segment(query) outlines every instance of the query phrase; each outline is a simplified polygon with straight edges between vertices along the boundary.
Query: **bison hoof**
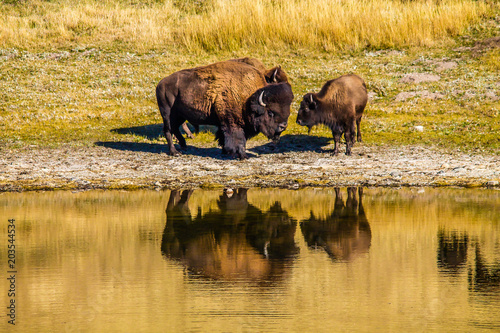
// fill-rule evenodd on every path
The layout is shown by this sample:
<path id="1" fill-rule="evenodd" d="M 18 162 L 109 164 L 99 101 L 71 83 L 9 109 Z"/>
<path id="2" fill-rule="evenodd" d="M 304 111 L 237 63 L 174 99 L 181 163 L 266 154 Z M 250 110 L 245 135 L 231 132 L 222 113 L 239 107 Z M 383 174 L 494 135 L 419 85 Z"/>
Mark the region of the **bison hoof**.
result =
<path id="1" fill-rule="evenodd" d="M 178 156 L 182 155 L 179 151 L 175 150 L 170 150 L 169 153 L 170 156 Z"/>
<path id="2" fill-rule="evenodd" d="M 245 153 L 241 154 L 237 157 L 241 160 L 243 160 L 248 159 L 248 155 Z"/>

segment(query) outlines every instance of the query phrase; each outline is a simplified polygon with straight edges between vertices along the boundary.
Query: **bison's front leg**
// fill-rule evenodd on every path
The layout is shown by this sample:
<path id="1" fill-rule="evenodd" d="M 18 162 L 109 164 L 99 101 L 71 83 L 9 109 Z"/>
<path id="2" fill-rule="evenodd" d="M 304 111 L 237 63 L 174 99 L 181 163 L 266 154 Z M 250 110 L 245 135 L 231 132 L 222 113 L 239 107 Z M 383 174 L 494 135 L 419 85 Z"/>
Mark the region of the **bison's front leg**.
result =
<path id="1" fill-rule="evenodd" d="M 240 159 L 244 159 L 248 158 L 246 151 L 246 140 L 243 129 L 239 128 L 231 127 L 222 127 L 221 129 L 224 137 L 223 148 L 223 152 Z"/>
<path id="2" fill-rule="evenodd" d="M 342 135 L 343 131 L 342 131 L 341 127 L 336 124 L 334 124 L 331 128 L 334 141 L 334 146 L 333 155 L 336 156 L 337 156 L 339 152 L 339 148 L 338 148 Z"/>
<path id="3" fill-rule="evenodd" d="M 355 120 L 353 120 L 350 125 L 347 125 L 345 129 L 345 135 L 344 133 L 346 144 L 346 152 L 345 154 L 349 156 L 351 155 L 351 149 L 354 144 L 355 140 L 356 129 L 355 124 Z"/>

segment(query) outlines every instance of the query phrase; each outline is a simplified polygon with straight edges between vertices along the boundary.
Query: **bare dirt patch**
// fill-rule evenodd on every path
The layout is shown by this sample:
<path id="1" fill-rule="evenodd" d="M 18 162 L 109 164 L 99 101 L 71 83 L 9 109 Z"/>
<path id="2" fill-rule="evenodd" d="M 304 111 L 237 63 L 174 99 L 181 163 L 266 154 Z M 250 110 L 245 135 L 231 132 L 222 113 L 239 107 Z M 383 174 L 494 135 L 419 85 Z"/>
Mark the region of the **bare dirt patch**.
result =
<path id="1" fill-rule="evenodd" d="M 448 152 L 416 146 L 397 147 L 381 146 L 370 146 L 357 143 L 354 147 L 352 156 L 339 155 L 332 156 L 329 140 L 325 138 L 309 138 L 289 135 L 283 138 L 279 147 L 274 149 L 269 145 L 254 146 L 249 142 L 249 159 L 241 161 L 228 158 L 222 155 L 220 149 L 191 147 L 180 157 L 169 157 L 166 145 L 154 144 L 108 142 L 95 147 L 69 147 L 53 149 L 29 148 L 0 151 L 0 191 L 75 189 L 193 188 L 230 187 L 283 187 L 296 188 L 308 186 L 481 186 L 498 187 L 500 179 L 500 157 L 470 154 L 459 152 Z"/>

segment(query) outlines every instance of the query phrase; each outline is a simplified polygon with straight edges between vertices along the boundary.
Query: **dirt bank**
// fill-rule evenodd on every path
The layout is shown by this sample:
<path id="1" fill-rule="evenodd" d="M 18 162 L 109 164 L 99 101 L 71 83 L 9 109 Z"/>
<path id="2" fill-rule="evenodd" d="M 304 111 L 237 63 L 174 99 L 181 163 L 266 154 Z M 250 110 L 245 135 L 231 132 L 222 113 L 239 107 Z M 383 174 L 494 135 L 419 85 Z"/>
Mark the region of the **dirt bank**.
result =
<path id="1" fill-rule="evenodd" d="M 278 148 L 249 142 L 248 152 L 252 157 L 244 161 L 230 159 L 223 156 L 219 148 L 210 148 L 189 147 L 183 156 L 174 158 L 167 155 L 165 145 L 137 143 L 124 143 L 116 142 L 102 143 L 94 147 L 70 147 L 50 149 L 29 148 L 0 151 L 0 191 L 10 191 L 61 189 L 106 189 L 227 187 L 286 187 L 295 188 L 307 186 L 471 186 L 500 187 L 500 156 L 467 154 L 458 151 L 446 152 L 431 148 L 413 146 L 403 147 L 355 145 L 352 156 L 346 156 L 342 153 L 336 157 L 331 155 L 331 146 L 328 141 L 311 143 L 289 142 L 284 138 Z"/>

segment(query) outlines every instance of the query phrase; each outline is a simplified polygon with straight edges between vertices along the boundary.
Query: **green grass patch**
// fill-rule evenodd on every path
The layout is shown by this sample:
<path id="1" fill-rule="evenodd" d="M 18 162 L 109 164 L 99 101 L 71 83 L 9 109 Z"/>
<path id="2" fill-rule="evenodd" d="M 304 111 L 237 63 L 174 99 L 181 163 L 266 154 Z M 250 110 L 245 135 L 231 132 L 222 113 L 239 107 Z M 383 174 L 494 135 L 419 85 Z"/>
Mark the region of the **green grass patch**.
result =
<path id="1" fill-rule="evenodd" d="M 115 32 L 121 39 L 108 33 L 108 38 L 98 39 L 97 31 L 102 31 L 103 26 L 88 27 L 82 17 L 77 20 L 69 37 L 64 38 L 54 33 L 54 28 L 36 16 L 54 10 L 51 17 L 65 8 L 56 6 L 66 1 L 46 2 L 34 1 L 21 5 L 2 5 L 3 20 L 29 20 L 29 26 L 51 43 L 32 45 L 27 39 L 24 44 L 5 33 L 0 37 L 4 47 L 0 51 L 0 147 L 22 147 L 31 145 L 55 147 L 68 144 L 77 146 L 116 141 L 154 143 L 165 143 L 161 130 L 161 119 L 156 105 L 155 86 L 162 78 L 178 70 L 232 58 L 247 56 L 261 58 L 268 68 L 280 64 L 290 77 L 295 97 L 286 134 L 307 134 L 307 129 L 295 123 L 298 107 L 303 95 L 308 92 L 317 92 L 327 80 L 349 73 L 355 73 L 363 77 L 372 96 L 362 121 L 362 131 L 365 144 L 376 145 L 392 144 L 396 145 L 415 144 L 432 145 L 448 148 L 499 153 L 500 109 L 498 78 L 500 74 L 499 49 L 494 47 L 480 50 L 464 49 L 487 37 L 500 35 L 500 17 L 492 15 L 493 7 L 479 15 L 481 20 L 469 26 L 422 46 L 420 42 L 392 45 L 386 41 L 377 46 L 360 43 L 351 48 L 337 42 L 325 48 L 284 38 L 276 48 L 265 39 L 255 39 L 255 43 L 246 43 L 244 33 L 234 47 L 212 44 L 209 39 L 200 39 L 199 43 L 208 45 L 191 51 L 192 43 L 179 48 L 173 44 L 158 45 L 123 39 L 127 29 L 117 26 Z M 134 16 L 133 12 L 169 5 L 175 6 L 176 21 L 195 15 L 201 19 L 197 1 L 187 7 L 180 2 L 161 2 L 151 1 L 139 6 L 128 6 L 122 1 L 115 10 L 128 10 L 129 18 Z M 440 81 L 409 84 L 400 81 L 403 76 L 412 73 L 427 73 L 440 75 Z M 213 133 L 204 131 L 187 143 L 192 145 L 215 146 Z M 329 129 L 319 126 L 312 130 L 311 135 L 332 138 Z M 97 4 L 89 2 L 78 2 L 91 14 Z M 412 97 L 399 102 L 396 98 L 402 92 L 416 94 Z M 455 62 L 457 66 L 440 71 L 440 63 Z M 441 94 L 440 98 L 430 99 L 423 92 Z M 251 140 L 266 143 L 266 139 L 260 135 Z M 424 132 L 416 131 L 414 126 L 423 126 Z M 274 1 L 273 6 L 283 6 L 284 2 Z M 112 21 L 115 14 L 110 12 L 108 19 Z"/>

